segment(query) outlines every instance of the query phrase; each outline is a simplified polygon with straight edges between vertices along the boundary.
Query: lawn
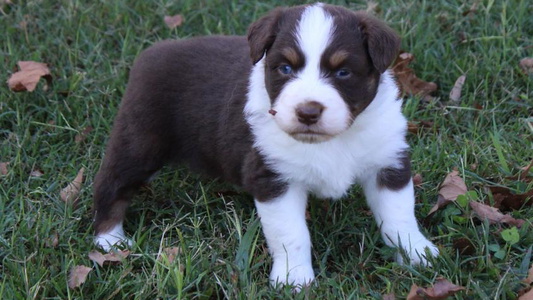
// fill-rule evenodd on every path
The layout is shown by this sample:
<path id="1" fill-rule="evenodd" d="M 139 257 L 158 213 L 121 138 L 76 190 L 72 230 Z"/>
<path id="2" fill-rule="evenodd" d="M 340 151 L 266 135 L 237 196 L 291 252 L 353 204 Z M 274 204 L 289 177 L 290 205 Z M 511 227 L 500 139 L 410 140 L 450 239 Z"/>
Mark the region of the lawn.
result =
<path id="1" fill-rule="evenodd" d="M 417 96 L 405 96 L 404 112 L 415 128 L 407 137 L 412 149 L 413 172 L 421 175 L 416 188 L 418 218 L 425 231 L 439 247 L 442 255 L 432 261 L 432 268 L 400 266 L 393 261 L 394 251 L 383 244 L 358 186 L 341 201 L 310 200 L 309 219 L 317 284 L 309 290 L 293 296 L 289 288 L 279 291 L 269 288 L 268 275 L 271 263 L 250 196 L 221 183 L 200 178 L 184 170 L 166 169 L 134 199 L 125 228 L 136 242 L 129 256 L 121 262 L 100 266 L 87 257 L 93 247 L 91 221 L 92 182 L 104 153 L 105 146 L 133 61 L 141 51 L 157 41 L 212 34 L 245 34 L 248 25 L 275 6 L 302 3 L 298 1 L 183 0 L 127 1 L 82 1 L 4 0 L 0 2 L 0 60 L 3 66 L 0 76 L 0 162 L 5 169 L 0 174 L 0 299 L 253 299 L 266 298 L 329 299 L 379 299 L 390 293 L 405 299 L 413 284 L 429 288 L 441 277 L 466 288 L 453 296 L 457 299 L 514 299 L 529 288 L 523 280 L 532 266 L 533 224 L 533 199 L 523 195 L 533 190 L 532 174 L 520 171 L 533 160 L 533 75 L 520 69 L 520 59 L 533 56 L 533 4 L 527 0 L 491 1 L 449 1 L 381 0 L 377 7 L 362 1 L 324 1 L 358 9 L 368 9 L 399 32 L 403 38 L 402 49 L 416 57 L 411 66 L 419 78 L 439 85 L 429 102 Z M 34 92 L 12 92 L 5 81 L 17 70 L 17 62 L 28 60 L 49 64 L 53 82 L 42 79 Z M 440 182 L 455 168 L 470 192 L 428 217 L 429 210 L 437 203 Z M 486 203 L 524 222 L 521 226 L 476 217 L 469 202 Z M 59 192 L 71 182 L 82 167 L 86 173 L 76 204 L 62 202 Z M 93 268 L 81 286 L 68 288 L 69 270 L 78 264 Z M 457 77 L 467 75 L 459 102 L 448 99 Z M 184 24 L 171 30 L 162 22 L 165 15 L 183 14 Z M 175 257 L 158 253 L 177 246 Z M 502 198 L 515 200 L 513 205 L 502 202 Z"/>

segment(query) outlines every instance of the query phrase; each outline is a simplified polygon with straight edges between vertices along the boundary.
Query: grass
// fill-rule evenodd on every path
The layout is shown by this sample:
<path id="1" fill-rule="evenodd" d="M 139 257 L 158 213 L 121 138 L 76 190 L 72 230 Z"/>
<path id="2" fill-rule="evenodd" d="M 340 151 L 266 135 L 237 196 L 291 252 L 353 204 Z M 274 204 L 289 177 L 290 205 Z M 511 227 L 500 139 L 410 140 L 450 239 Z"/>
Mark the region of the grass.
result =
<path id="1" fill-rule="evenodd" d="M 270 261 L 250 197 L 219 183 L 203 180 L 186 171 L 165 169 L 149 188 L 143 190 L 132 205 L 126 229 L 137 242 L 130 257 L 123 264 L 100 267 L 88 259 L 87 254 L 92 248 L 91 212 L 92 180 L 102 158 L 110 128 L 126 83 L 129 68 L 138 52 L 157 41 L 210 34 L 244 34 L 249 24 L 274 6 L 298 3 L 294 1 L 183 0 L 127 1 L 14 1 L 13 5 L 0 4 L 0 59 L 4 67 L 0 77 L 0 162 L 9 162 L 9 173 L 0 176 L 0 299 L 214 299 L 303 298 L 318 299 L 379 299 L 388 292 L 405 298 L 412 284 L 429 287 L 440 275 L 468 289 L 456 295 L 456 299 L 513 299 L 526 285 L 521 281 L 531 264 L 533 206 L 526 205 L 509 213 L 527 221 L 518 231 L 519 241 L 507 241 L 500 233 L 511 226 L 492 224 L 472 218 L 470 207 L 453 204 L 438 212 L 426 223 L 425 230 L 440 247 L 442 254 L 429 269 L 402 267 L 393 262 L 394 251 L 384 246 L 357 186 L 343 201 L 333 203 L 313 199 L 309 206 L 314 265 L 319 281 L 311 290 L 294 296 L 288 289 L 276 292 L 267 285 Z M 438 185 L 453 168 L 458 168 L 477 201 L 490 203 L 495 199 L 483 188 L 488 185 L 504 186 L 519 194 L 531 190 L 533 184 L 510 179 L 533 158 L 533 125 L 532 76 L 523 74 L 518 65 L 521 58 L 532 56 L 533 7 L 529 1 L 445 1 L 381 0 L 376 15 L 385 20 L 403 36 L 402 48 L 417 57 L 412 66 L 420 78 L 438 83 L 437 101 L 426 103 L 415 97 L 406 98 L 404 112 L 411 121 L 430 121 L 434 123 L 429 129 L 407 136 L 412 148 L 413 170 L 423 176 L 423 183 L 417 190 L 417 216 L 423 220 L 437 199 Z M 12 93 L 4 83 L 14 71 L 18 60 L 35 60 L 49 64 L 55 82 L 45 90 L 43 80 L 33 93 Z M 73 179 L 81 167 L 86 168 L 86 178 L 77 206 L 65 205 L 59 198 L 59 191 Z M 78 289 L 67 288 L 68 270 L 77 264 L 93 267 L 85 283 Z M 467 75 L 460 105 L 447 103 L 448 95 L 456 79 L 463 74 Z M 164 27 L 163 15 L 184 14 L 185 23 L 174 31 Z M 174 261 L 156 259 L 162 248 L 178 246 L 181 250 Z M 460 239 L 468 240 L 474 248 L 467 254 L 458 252 L 453 243 Z M 326 1 L 357 9 L 367 9 L 365 2 Z M 82 142 L 76 142 L 75 137 L 90 125 L 93 129 Z M 477 10 L 464 16 L 474 2 L 478 3 Z M 38 177 L 29 174 L 38 168 L 44 175 Z"/>

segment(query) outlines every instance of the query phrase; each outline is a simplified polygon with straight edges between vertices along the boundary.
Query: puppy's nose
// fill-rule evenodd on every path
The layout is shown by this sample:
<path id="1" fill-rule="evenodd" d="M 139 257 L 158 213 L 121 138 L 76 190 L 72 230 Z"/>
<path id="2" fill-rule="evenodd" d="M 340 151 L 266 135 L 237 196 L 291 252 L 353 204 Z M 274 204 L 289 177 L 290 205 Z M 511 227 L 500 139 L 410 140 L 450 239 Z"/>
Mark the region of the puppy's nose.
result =
<path id="1" fill-rule="evenodd" d="M 299 105 L 296 108 L 296 114 L 299 121 L 300 122 L 307 125 L 311 125 L 317 123 L 320 118 L 323 111 L 325 107 L 318 102 L 314 101 L 310 101 Z"/>

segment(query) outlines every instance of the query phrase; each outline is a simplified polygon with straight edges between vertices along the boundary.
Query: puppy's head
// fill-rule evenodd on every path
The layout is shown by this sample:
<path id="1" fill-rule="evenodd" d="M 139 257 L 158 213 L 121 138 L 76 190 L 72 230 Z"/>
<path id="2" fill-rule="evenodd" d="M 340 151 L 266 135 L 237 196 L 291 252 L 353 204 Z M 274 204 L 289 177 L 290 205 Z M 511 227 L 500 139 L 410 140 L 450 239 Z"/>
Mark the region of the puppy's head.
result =
<path id="1" fill-rule="evenodd" d="M 317 143 L 329 140 L 349 128 L 358 114 L 366 108 L 375 97 L 379 83 L 380 76 L 395 58 L 399 49 L 400 39 L 388 26 L 362 12 L 353 12 L 341 7 L 319 4 L 308 6 L 301 6 L 290 8 L 278 8 L 251 25 L 248 34 L 251 58 L 255 64 L 263 59 L 265 66 L 265 86 L 271 101 L 271 112 L 279 127 L 297 140 L 309 143 Z"/>

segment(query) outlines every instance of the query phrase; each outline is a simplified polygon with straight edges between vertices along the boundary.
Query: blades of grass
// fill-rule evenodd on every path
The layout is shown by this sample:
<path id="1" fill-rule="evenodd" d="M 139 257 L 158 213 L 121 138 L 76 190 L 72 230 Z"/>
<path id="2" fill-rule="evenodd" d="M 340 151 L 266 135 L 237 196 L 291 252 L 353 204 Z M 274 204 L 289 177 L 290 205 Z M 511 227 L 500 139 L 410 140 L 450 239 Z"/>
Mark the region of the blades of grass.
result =
<path id="1" fill-rule="evenodd" d="M 491 135 L 492 142 L 495 148 L 498 157 L 498 161 L 503 170 L 506 174 L 507 175 L 511 175 L 511 172 L 503 152 L 503 149 L 500 138 L 500 134 L 497 132 L 492 132 Z"/>

